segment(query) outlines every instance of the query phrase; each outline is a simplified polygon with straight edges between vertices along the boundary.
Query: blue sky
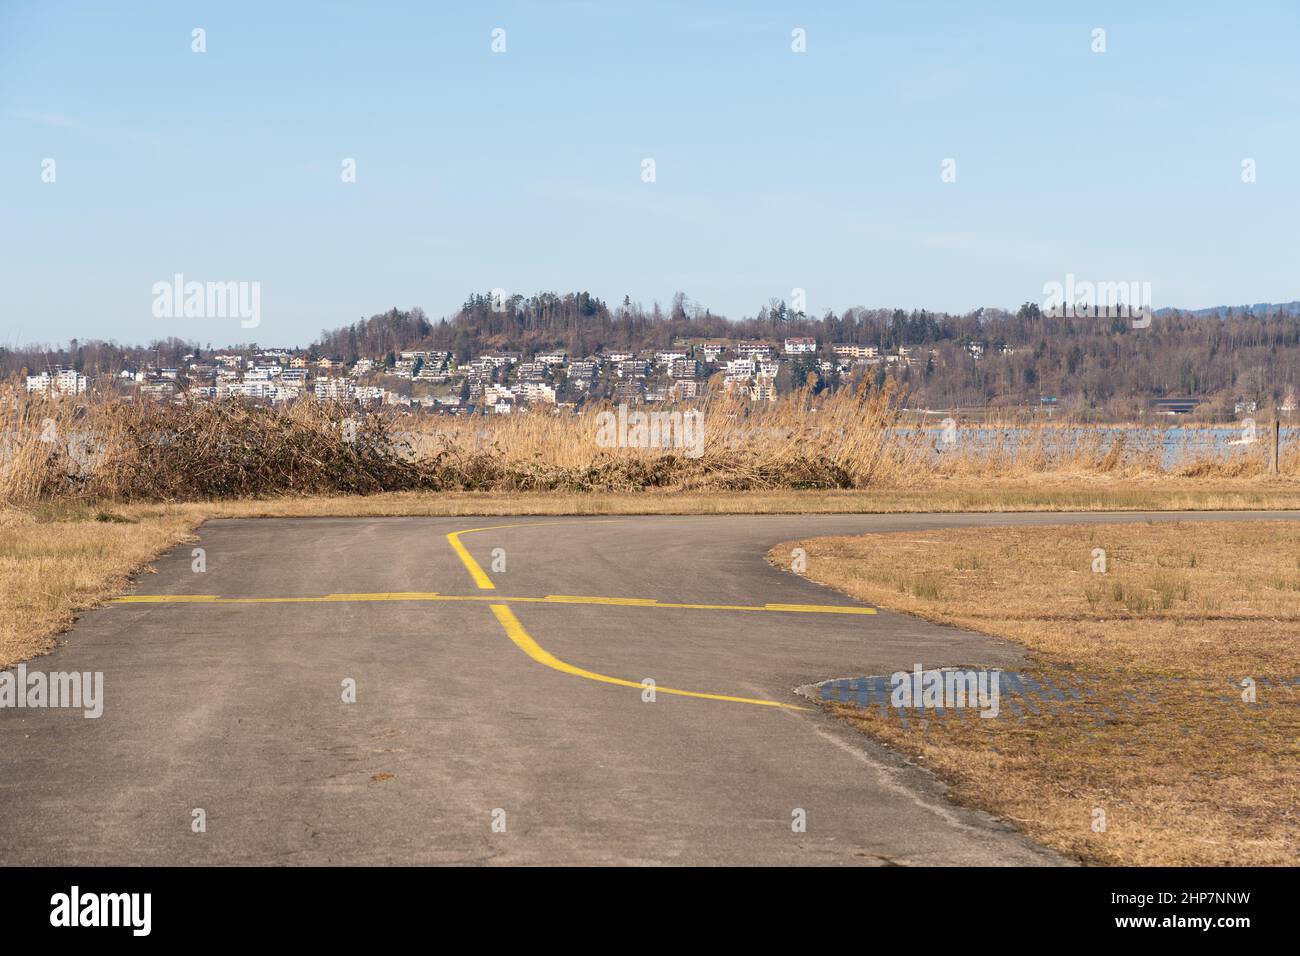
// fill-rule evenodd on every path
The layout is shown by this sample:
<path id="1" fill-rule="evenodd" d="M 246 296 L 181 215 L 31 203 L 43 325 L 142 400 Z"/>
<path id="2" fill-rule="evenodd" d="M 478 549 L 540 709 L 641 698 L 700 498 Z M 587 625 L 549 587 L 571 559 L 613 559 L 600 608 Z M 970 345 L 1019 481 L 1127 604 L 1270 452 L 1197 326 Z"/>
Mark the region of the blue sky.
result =
<path id="1" fill-rule="evenodd" d="M 306 344 L 319 332 L 389 308 L 421 305 L 435 318 L 453 312 L 471 290 L 587 290 L 610 301 L 668 302 L 675 291 L 734 318 L 804 288 L 811 313 L 857 305 L 956 310 L 1040 300 L 1049 280 L 1151 281 L 1155 304 L 1191 307 L 1300 298 L 1296 217 L 1300 198 L 1300 3 L 702 3 L 694 2 L 340 3 L 0 2 L 0 344 L 61 343 L 72 337 L 138 342 L 173 335 L 214 343 Z M 191 280 L 261 282 L 262 325 L 252 334 L 231 319 L 155 319 L 151 286 L 178 273 Z M 191 52 L 193 28 L 206 30 L 207 53 Z M 793 29 L 806 30 L 807 53 L 791 52 Z M 356 159 L 357 182 L 341 182 L 343 159 Z M 1242 159 L 1256 160 L 1257 182 L 1242 183 Z M 491 52 L 493 28 L 506 30 L 506 52 Z M 956 182 L 940 181 L 944 159 L 956 160 Z M 1093 53 L 1093 29 L 1105 29 L 1106 53 Z M 41 182 L 44 159 L 55 159 L 56 182 Z M 656 182 L 642 182 L 643 159 L 656 161 Z"/>

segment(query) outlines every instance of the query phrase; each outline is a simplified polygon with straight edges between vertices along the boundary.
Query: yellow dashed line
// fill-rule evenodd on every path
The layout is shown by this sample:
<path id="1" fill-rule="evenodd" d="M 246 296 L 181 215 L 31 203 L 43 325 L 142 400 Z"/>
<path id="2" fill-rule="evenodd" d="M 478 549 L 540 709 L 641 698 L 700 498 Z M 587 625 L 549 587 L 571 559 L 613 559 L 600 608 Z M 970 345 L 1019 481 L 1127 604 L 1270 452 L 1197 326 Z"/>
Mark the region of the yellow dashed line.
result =
<path id="1" fill-rule="evenodd" d="M 559 672 L 598 682 L 641 690 L 648 686 L 643 683 L 608 676 L 577 667 L 558 659 L 541 647 L 527 632 L 508 606 L 501 604 L 492 604 L 491 609 L 511 640 L 533 660 Z M 719 701 L 740 703 L 794 710 L 805 710 L 806 708 L 778 701 L 688 691 L 655 685 L 655 693 Z"/>

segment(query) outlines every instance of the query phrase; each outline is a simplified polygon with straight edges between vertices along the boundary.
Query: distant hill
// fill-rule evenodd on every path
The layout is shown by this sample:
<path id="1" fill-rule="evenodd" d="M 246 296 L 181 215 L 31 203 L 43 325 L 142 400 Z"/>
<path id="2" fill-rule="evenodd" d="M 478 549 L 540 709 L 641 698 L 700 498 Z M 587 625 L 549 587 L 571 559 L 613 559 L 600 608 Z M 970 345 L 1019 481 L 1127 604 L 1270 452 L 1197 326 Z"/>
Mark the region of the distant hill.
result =
<path id="1" fill-rule="evenodd" d="M 1251 305 L 1220 306 L 1198 309 L 1163 308 L 1155 311 L 1158 316 L 1177 313 L 1203 318 L 1228 318 L 1230 314 L 1234 316 L 1248 316 L 1265 317 L 1271 315 L 1300 315 L 1300 300 L 1281 303 L 1258 303 Z"/>
<path id="2" fill-rule="evenodd" d="M 656 302 L 647 308 L 626 298 L 613 306 L 586 292 L 544 293 L 495 300 L 490 294 L 473 294 L 452 316 L 433 320 L 421 308 L 390 309 L 343 327 L 323 331 L 307 355 L 353 362 L 362 357 L 393 365 L 402 350 L 425 349 L 447 351 L 460 363 L 489 351 L 536 352 L 562 349 L 575 359 L 610 351 L 660 350 L 702 340 L 766 340 L 778 346 L 784 338 L 811 337 L 817 341 L 817 354 L 801 354 L 783 363 L 792 382 L 881 384 L 894 378 L 918 407 L 955 408 L 998 405 L 1037 409 L 1043 396 L 1056 396 L 1059 410 L 1129 419 L 1148 410 L 1152 398 L 1195 396 L 1221 417 L 1231 417 L 1238 401 L 1274 406 L 1300 387 L 1300 301 L 1191 309 L 1162 309 L 1148 327 L 1120 318 L 1047 316 L 1034 301 L 1015 309 L 983 308 L 959 314 L 919 310 L 853 308 L 812 318 L 774 299 L 752 316 L 730 321 L 678 294 L 665 307 Z M 0 378 L 33 370 L 67 366 L 91 374 L 115 374 L 121 368 L 176 367 L 200 355 L 198 344 L 171 338 L 142 349 L 91 340 L 53 349 L 0 349 Z M 834 345 L 869 346 L 889 359 L 839 370 Z"/>
<path id="3" fill-rule="evenodd" d="M 884 356 L 908 349 L 906 361 L 884 362 L 845 373 L 852 379 L 878 385 L 893 377 L 916 401 L 935 408 L 1006 405 L 1037 408 L 1041 396 L 1056 396 L 1059 409 L 1128 418 L 1144 413 L 1153 398 L 1194 396 L 1227 418 L 1239 400 L 1269 406 L 1300 387 L 1300 301 L 1190 310 L 1164 309 L 1147 328 L 1122 318 L 1050 317 L 1029 301 L 1014 311 L 988 307 L 961 314 L 916 310 L 855 308 L 816 317 L 791 312 L 786 304 L 774 299 L 754 316 L 731 321 L 698 307 L 679 294 L 666 309 L 657 303 L 648 309 L 625 300 L 614 308 L 586 292 L 513 297 L 495 304 L 488 295 L 472 295 L 455 315 L 432 323 L 420 310 L 393 310 L 324 334 L 311 350 L 348 361 L 358 356 L 384 357 L 403 347 L 450 350 L 459 361 L 488 350 L 535 351 L 564 348 L 575 359 L 601 351 L 659 349 L 699 339 L 764 339 L 777 344 L 787 337 L 815 337 L 819 353 L 792 360 L 796 382 L 836 376 L 812 367 L 815 358 L 835 364 L 835 344 L 873 346 Z"/>

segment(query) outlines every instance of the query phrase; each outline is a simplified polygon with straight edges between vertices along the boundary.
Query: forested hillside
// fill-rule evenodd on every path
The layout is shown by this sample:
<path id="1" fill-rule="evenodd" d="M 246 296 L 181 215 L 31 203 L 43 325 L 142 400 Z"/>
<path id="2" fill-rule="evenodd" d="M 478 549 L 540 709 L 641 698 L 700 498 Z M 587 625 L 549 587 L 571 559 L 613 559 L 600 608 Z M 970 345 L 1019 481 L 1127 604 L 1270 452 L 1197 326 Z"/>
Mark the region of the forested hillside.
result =
<path id="1" fill-rule="evenodd" d="M 347 326 L 322 332 L 307 354 L 350 362 L 366 357 L 389 362 L 402 350 L 422 348 L 450 351 L 461 363 L 483 352 L 564 349 L 574 358 L 612 350 L 664 349 L 688 339 L 766 339 L 777 343 L 790 336 L 816 337 L 821 358 L 832 359 L 834 344 L 874 345 L 884 356 L 907 350 L 907 360 L 856 370 L 853 381 L 898 377 L 907 386 L 915 403 L 937 408 L 989 405 L 1037 405 L 1042 397 L 1057 397 L 1060 406 L 1130 415 L 1154 398 L 1177 396 L 1281 405 L 1300 377 L 1300 317 L 1292 306 L 1253 306 L 1192 311 L 1160 310 L 1148 328 L 1134 328 L 1128 320 L 1103 318 L 1052 318 L 1029 302 L 1017 310 L 981 309 L 958 315 L 917 310 L 855 308 L 814 318 L 793 312 L 775 299 L 751 317 L 731 321 L 677 294 L 667 308 L 624 301 L 613 307 L 586 292 L 516 296 L 494 301 L 490 294 L 472 294 L 454 315 L 434 321 L 420 308 L 392 309 Z M 145 364 L 180 365 L 186 355 L 208 355 L 214 346 L 173 337 L 142 346 L 74 341 L 58 348 L 0 349 L 0 372 L 6 375 L 64 365 L 94 375 Z M 266 342 L 262 346 L 293 347 L 294 343 Z"/>

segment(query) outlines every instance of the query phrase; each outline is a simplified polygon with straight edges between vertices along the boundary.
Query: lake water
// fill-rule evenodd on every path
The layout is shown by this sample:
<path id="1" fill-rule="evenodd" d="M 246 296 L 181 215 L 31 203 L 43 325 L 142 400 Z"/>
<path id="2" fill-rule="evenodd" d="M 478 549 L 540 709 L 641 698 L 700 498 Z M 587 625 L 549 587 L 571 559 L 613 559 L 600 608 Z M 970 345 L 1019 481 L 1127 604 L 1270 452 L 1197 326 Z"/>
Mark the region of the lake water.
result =
<path id="1" fill-rule="evenodd" d="M 1073 426 L 1069 425 L 1032 427 L 965 425 L 952 430 L 931 426 L 918 427 L 904 426 L 893 430 L 901 436 L 915 437 L 922 433 L 933 444 L 935 455 L 1013 452 L 1027 439 L 1035 446 L 1041 443 L 1046 452 L 1053 457 L 1069 455 L 1081 444 L 1095 444 L 1104 454 L 1122 439 L 1126 454 L 1151 455 L 1159 450 L 1163 467 L 1172 467 L 1184 462 L 1214 458 L 1224 460 L 1237 455 L 1267 457 L 1271 452 L 1272 422 L 1258 421 L 1252 428 L 1248 425 L 1192 427 L 1188 426 Z M 1283 425 L 1280 430 L 1283 453 L 1299 432 L 1300 428 Z"/>

